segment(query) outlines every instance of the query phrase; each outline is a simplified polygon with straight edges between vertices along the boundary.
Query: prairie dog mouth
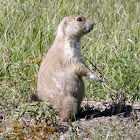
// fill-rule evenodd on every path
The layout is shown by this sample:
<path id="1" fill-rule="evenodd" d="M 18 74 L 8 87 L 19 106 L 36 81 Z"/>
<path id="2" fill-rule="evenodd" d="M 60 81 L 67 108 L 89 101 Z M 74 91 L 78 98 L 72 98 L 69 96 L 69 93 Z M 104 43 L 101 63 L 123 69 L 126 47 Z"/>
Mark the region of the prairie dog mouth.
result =
<path id="1" fill-rule="evenodd" d="M 93 25 L 91 26 L 86 28 L 85 32 L 87 33 L 91 31 L 92 29 L 93 31 Z"/>

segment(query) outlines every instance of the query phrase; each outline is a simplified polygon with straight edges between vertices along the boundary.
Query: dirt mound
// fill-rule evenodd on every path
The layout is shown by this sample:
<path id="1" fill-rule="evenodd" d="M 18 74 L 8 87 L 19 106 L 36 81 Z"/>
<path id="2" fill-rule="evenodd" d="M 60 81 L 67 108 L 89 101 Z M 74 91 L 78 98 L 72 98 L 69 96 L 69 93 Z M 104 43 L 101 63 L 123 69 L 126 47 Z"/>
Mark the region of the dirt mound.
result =
<path id="1" fill-rule="evenodd" d="M 111 105 L 107 102 L 102 102 L 104 103 L 92 101 L 85 102 L 87 101 L 83 101 L 83 107 L 81 111 L 77 116 L 77 121 L 72 122 L 71 126 L 71 130 L 69 130 L 61 135 L 60 138 L 62 140 L 71 139 L 75 138 L 76 139 L 82 140 L 84 139 L 88 140 L 93 139 L 116 139 L 114 138 L 121 139 L 139 139 L 140 137 L 140 104 L 136 104 L 132 106 L 130 105 L 122 105 L 120 109 L 118 106 L 115 106 Z"/>

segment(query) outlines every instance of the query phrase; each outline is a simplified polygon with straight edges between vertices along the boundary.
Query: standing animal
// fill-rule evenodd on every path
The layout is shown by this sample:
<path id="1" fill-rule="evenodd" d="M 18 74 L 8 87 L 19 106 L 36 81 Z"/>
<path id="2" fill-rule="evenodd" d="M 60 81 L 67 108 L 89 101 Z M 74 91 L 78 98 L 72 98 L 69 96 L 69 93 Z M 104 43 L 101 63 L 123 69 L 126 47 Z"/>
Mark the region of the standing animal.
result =
<path id="1" fill-rule="evenodd" d="M 84 76 L 88 76 L 89 78 L 98 82 L 102 82 L 86 65 L 83 60 L 81 52 L 81 38 L 85 35 L 87 34 L 93 29 L 94 23 L 93 21 L 83 16 L 79 15 L 80 16 L 69 16 L 64 18 L 61 22 L 58 27 L 57 34 L 55 39 L 44 60 L 42 62 L 39 71 L 38 76 L 38 80 L 37 85 L 38 95 L 41 100 L 45 102 L 46 101 L 53 105 L 53 107 L 57 109 L 60 113 L 61 122 L 62 121 L 68 121 L 76 114 L 77 114 L 80 108 L 81 102 L 83 100 L 84 94 L 84 83 L 82 77 Z"/>

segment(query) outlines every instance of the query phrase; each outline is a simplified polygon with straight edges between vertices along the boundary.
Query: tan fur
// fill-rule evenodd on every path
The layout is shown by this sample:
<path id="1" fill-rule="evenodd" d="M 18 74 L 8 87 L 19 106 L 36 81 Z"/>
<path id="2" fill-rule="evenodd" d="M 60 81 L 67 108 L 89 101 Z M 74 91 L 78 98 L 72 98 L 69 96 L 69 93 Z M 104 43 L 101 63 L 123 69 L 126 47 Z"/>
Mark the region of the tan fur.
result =
<path id="1" fill-rule="evenodd" d="M 61 119 L 63 121 L 68 121 L 73 115 L 77 114 L 78 110 L 80 109 L 80 105 L 84 95 L 84 83 L 82 79 L 82 76 L 87 76 L 93 80 L 100 82 L 102 81 L 92 73 L 90 69 L 86 66 L 82 58 L 81 49 L 81 37 L 90 32 L 93 28 L 94 22 L 91 20 L 82 16 L 70 16 L 64 18 L 59 25 L 58 28 L 57 34 L 54 42 L 52 46 L 48 52 L 40 67 L 39 74 L 38 72 L 38 76 L 37 91 L 38 89 L 39 98 L 43 101 L 47 101 L 51 103 L 60 113 Z M 78 21 L 78 17 L 82 19 L 82 21 Z"/>

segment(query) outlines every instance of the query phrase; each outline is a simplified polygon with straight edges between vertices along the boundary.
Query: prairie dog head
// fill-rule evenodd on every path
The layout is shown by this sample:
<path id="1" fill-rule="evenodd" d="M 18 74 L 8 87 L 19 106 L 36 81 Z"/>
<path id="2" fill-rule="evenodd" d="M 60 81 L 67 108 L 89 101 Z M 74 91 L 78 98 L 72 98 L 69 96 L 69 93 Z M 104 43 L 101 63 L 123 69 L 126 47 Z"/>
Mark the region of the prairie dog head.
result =
<path id="1" fill-rule="evenodd" d="M 94 23 L 93 21 L 83 16 L 79 15 L 80 16 L 71 16 L 63 18 L 63 19 L 59 25 L 58 27 L 57 36 L 62 37 L 66 36 L 67 37 L 73 39 L 80 38 L 91 31 L 93 29 Z"/>

